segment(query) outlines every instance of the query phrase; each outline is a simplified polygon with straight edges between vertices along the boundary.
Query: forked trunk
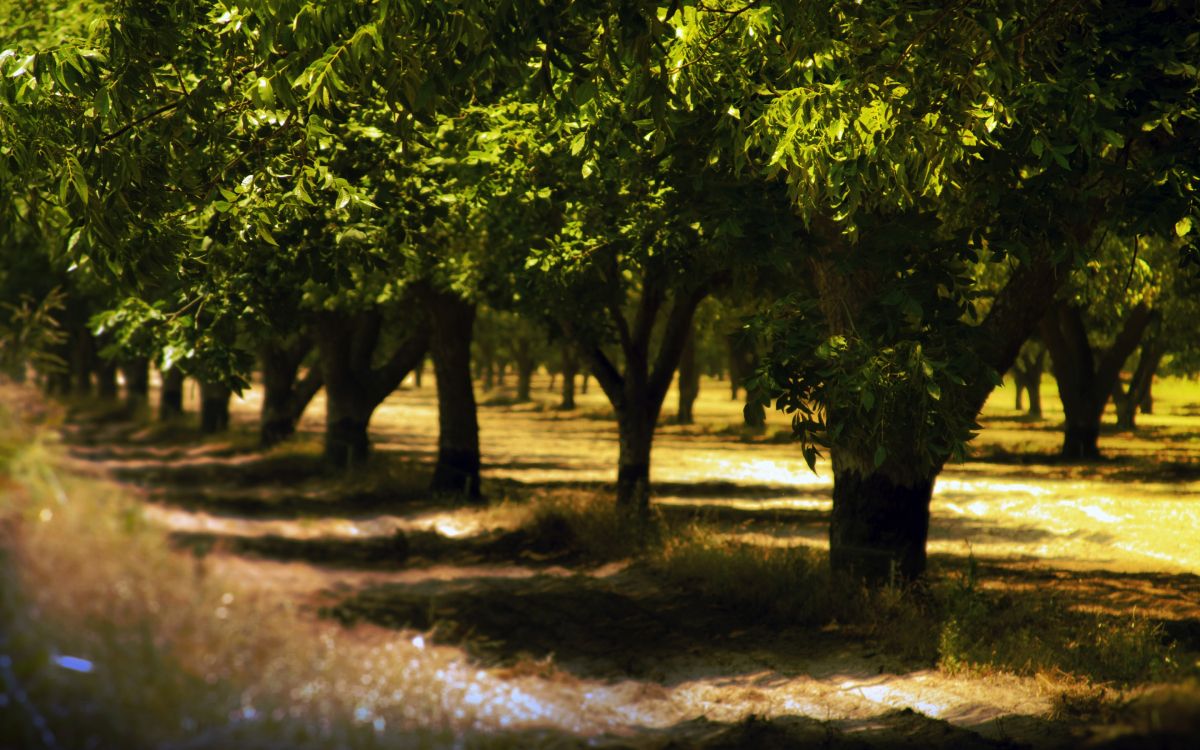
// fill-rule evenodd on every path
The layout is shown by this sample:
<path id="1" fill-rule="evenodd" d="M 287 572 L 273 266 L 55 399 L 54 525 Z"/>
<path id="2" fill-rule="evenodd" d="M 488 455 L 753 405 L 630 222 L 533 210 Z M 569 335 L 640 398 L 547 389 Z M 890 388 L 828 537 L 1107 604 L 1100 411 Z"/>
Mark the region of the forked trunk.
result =
<path id="1" fill-rule="evenodd" d="M 438 455 L 431 486 L 434 492 L 451 492 L 472 499 L 481 498 L 480 476 L 481 458 L 479 442 L 476 402 L 471 375 L 471 343 L 476 310 L 475 306 L 453 293 L 434 291 L 429 294 L 433 333 L 430 341 L 437 384 L 439 426 Z"/>
<path id="2" fill-rule="evenodd" d="M 1109 398 L 1119 384 L 1120 368 L 1138 345 L 1146 329 L 1158 316 L 1143 302 L 1131 311 L 1111 346 L 1097 357 L 1089 342 L 1081 310 L 1074 305 L 1060 304 L 1042 322 L 1042 337 L 1049 349 L 1065 417 L 1064 435 L 1061 452 L 1063 459 L 1089 461 L 1100 458 L 1098 440 L 1103 412 Z"/>
<path id="3" fill-rule="evenodd" d="M 263 398 L 260 419 L 260 444 L 264 447 L 275 445 L 293 435 L 297 424 L 311 400 L 324 384 L 319 365 L 311 367 L 302 379 L 298 377 L 301 364 L 312 347 L 311 340 L 301 339 L 288 346 L 267 346 L 262 349 L 260 357 L 263 385 Z"/>
<path id="4" fill-rule="evenodd" d="M 354 312 L 324 312 L 315 319 L 313 333 L 319 352 L 321 374 L 326 393 L 325 458 L 335 466 L 346 467 L 361 463 L 367 458 L 370 447 L 368 432 L 369 421 L 375 409 L 402 381 L 427 353 L 429 344 L 428 322 L 413 303 L 409 308 L 413 313 L 407 336 L 383 364 L 374 364 L 384 319 L 381 310 L 369 310 Z"/>

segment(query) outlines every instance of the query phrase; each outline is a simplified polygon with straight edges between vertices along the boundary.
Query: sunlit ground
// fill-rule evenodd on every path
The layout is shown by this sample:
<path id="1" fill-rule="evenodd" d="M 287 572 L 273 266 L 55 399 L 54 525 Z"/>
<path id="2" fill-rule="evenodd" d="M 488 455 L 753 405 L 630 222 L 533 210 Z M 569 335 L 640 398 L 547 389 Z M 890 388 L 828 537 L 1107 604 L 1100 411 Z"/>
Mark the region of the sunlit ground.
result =
<path id="1" fill-rule="evenodd" d="M 1200 574 L 1199 463 L 1200 385 L 1167 380 L 1156 387 L 1155 415 L 1140 415 L 1137 434 L 1104 433 L 1100 446 L 1111 461 L 1089 467 L 1053 461 L 1061 416 L 1051 382 L 1044 386 L 1045 417 L 1031 422 L 1011 408 L 1012 393 L 1001 389 L 987 406 L 973 450 L 978 459 L 947 467 L 936 487 L 929 549 L 935 566 L 960 566 L 968 556 L 1010 572 L 985 585 L 1059 586 L 1098 607 L 1180 620 L 1200 618 L 1199 585 L 1181 591 L 1178 574 Z M 778 642 L 676 655 L 657 668 L 622 677 L 616 654 L 600 670 L 571 670 L 569 658 L 531 656 L 513 668 L 481 664 L 468 652 L 412 627 L 395 629 L 361 623 L 337 635 L 367 653 L 382 648 L 436 655 L 446 720 L 481 730 L 547 728 L 585 735 L 674 727 L 700 716 L 716 722 L 801 715 L 853 731 L 902 708 L 995 736 L 1044 743 L 1060 739 L 1036 720 L 1049 712 L 1054 693 L 1036 678 L 944 674 L 934 669 L 897 669 L 886 656 L 843 644 L 829 653 L 802 647 L 803 633 L 778 633 Z M 499 502 L 520 486 L 550 492 L 614 480 L 617 436 L 605 401 L 595 384 L 573 413 L 558 412 L 544 376 L 535 381 L 535 403 L 490 406 L 488 400 L 511 394 L 511 388 L 480 395 L 481 441 L 485 457 L 485 488 L 495 501 L 487 508 L 452 508 L 422 501 L 382 508 L 339 501 L 337 485 L 300 477 L 271 484 L 141 482 L 147 519 L 173 532 L 215 539 L 384 540 L 401 530 L 414 541 L 492 539 L 525 519 L 522 502 Z M 831 481 L 827 462 L 811 473 L 787 436 L 787 416 L 770 413 L 766 432 L 752 435 L 740 427 L 740 402 L 730 400 L 727 383 L 705 380 L 692 427 L 672 425 L 676 394 L 669 394 L 652 461 L 657 503 L 669 512 L 706 511 L 732 537 L 773 545 L 824 546 Z M 582 575 L 603 593 L 632 585 L 622 564 L 583 568 L 464 556 L 439 561 L 435 554 L 414 566 L 321 564 L 220 548 L 203 560 L 208 573 L 299 604 L 305 618 L 351 592 L 385 585 L 420 591 L 473 591 L 509 585 L 516 601 Z M 407 387 L 391 396 L 372 418 L 372 433 L 378 453 L 428 463 L 436 450 L 436 395 L 430 376 L 423 388 Z M 98 459 L 122 476 L 157 467 L 212 467 L 214 478 L 245 459 L 225 441 L 157 446 L 80 445 L 72 450 L 77 458 Z M 387 685 L 405 678 L 383 661 L 362 674 L 362 716 L 386 717 Z M 316 450 L 325 407 L 319 395 L 302 422 L 297 453 Z M 235 403 L 234 423 L 244 432 L 252 431 L 261 395 L 253 389 Z M 249 502 L 268 508 L 281 498 L 303 511 L 238 513 Z M 521 616 L 555 618 L 556 612 L 524 611 Z M 233 448 L 253 442 L 246 436 L 233 439 Z"/>
<path id="2" fill-rule="evenodd" d="M 1200 573 L 1200 428 L 1200 384 L 1169 379 L 1157 387 L 1156 414 L 1139 416 L 1137 434 L 1104 433 L 1101 450 L 1114 461 L 1098 465 L 972 461 L 947 466 L 936 485 L 929 552 L 1002 559 L 1042 561 L 1055 565 L 1114 570 Z M 707 380 L 696 408 L 697 425 L 682 427 L 670 424 L 676 396 L 670 393 L 654 449 L 651 479 L 661 487 L 655 499 L 664 506 L 723 507 L 778 515 L 828 512 L 832 479 L 826 460 L 812 473 L 785 436 L 789 423 L 783 414 L 771 413 L 764 436 L 743 435 L 737 430 L 741 403 L 730 400 L 726 383 Z M 537 484 L 611 482 L 616 473 L 616 432 L 606 403 L 595 387 L 577 397 L 581 408 L 570 414 L 552 410 L 558 396 L 547 389 L 544 375 L 535 389 L 535 404 L 480 408 L 481 441 L 485 455 L 485 477 Z M 426 528 L 453 537 L 472 535 L 501 520 L 495 513 L 437 512 L 401 519 L 386 516 L 295 522 L 208 518 L 202 514 L 170 513 L 172 526 L 232 533 L 284 533 L 299 537 L 376 535 L 397 528 Z M 1059 446 L 1061 414 L 1051 381 L 1043 385 L 1044 419 L 1023 422 L 1008 389 L 998 390 L 984 410 L 984 429 L 973 447 L 983 457 L 999 449 L 1007 453 L 1052 456 Z M 428 379 L 424 388 L 397 391 L 376 413 L 371 428 L 378 449 L 433 459 L 436 443 L 436 406 Z M 823 524 L 791 525 L 774 536 L 808 544 L 826 544 Z M 259 405 L 259 393 L 251 390 L 237 406 L 239 421 L 251 425 Z M 323 417 L 323 402 L 318 395 L 302 425 L 316 440 Z M 1194 468 L 1183 479 L 1171 469 Z"/>

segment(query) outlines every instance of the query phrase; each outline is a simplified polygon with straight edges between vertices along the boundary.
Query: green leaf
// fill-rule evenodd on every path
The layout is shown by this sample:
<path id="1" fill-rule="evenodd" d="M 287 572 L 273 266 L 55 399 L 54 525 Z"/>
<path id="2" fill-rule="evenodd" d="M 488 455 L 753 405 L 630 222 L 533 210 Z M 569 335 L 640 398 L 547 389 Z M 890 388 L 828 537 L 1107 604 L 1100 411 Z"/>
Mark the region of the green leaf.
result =
<path id="1" fill-rule="evenodd" d="M 874 467 L 877 469 L 882 466 L 888 455 L 888 451 L 884 445 L 880 444 L 876 449 L 874 455 Z"/>
<path id="2" fill-rule="evenodd" d="M 1187 235 L 1192 229 L 1192 221 L 1190 217 L 1185 217 L 1176 222 L 1174 229 L 1178 237 L 1182 237 Z"/>
<path id="3" fill-rule="evenodd" d="M 256 224 L 257 231 L 260 238 L 264 241 L 273 246 L 278 247 L 278 243 L 277 242 L 266 225 L 260 222 Z"/>

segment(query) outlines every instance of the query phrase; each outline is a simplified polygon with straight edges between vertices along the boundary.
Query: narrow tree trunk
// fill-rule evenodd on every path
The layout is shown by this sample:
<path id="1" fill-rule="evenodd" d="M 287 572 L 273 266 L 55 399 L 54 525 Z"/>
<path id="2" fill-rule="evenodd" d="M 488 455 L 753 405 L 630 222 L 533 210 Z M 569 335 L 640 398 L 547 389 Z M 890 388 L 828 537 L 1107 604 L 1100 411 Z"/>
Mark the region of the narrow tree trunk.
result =
<path id="1" fill-rule="evenodd" d="M 863 469 L 861 461 L 844 461 L 836 450 L 833 454 L 834 470 L 833 507 L 830 524 L 830 560 L 832 569 L 863 579 L 870 584 L 913 580 L 923 574 L 926 564 L 926 551 L 930 514 L 929 509 L 936 473 L 929 477 L 915 476 L 902 479 L 891 476 L 884 470 Z"/>
<path id="2" fill-rule="evenodd" d="M 214 434 L 226 431 L 229 427 L 230 421 L 230 404 L 231 392 L 229 387 L 222 383 L 210 383 L 202 381 L 200 385 L 201 406 L 200 413 L 200 429 L 203 434 Z"/>
<path id="3" fill-rule="evenodd" d="M 1150 415 L 1154 414 L 1153 407 L 1154 402 L 1153 393 L 1154 377 L 1152 376 L 1146 380 L 1145 389 L 1139 404 L 1139 409 L 1142 414 Z"/>
<path id="4" fill-rule="evenodd" d="M 1030 356 L 1027 352 L 1023 352 L 1018 358 L 1012 369 L 1016 393 L 1016 410 L 1022 410 L 1022 393 L 1027 393 L 1029 397 L 1029 407 L 1026 415 L 1035 418 L 1042 418 L 1042 409 L 1040 395 L 1040 385 L 1045 366 L 1047 350 L 1039 347 L 1036 356 Z"/>
<path id="5" fill-rule="evenodd" d="M 1027 416 L 1037 419 L 1041 419 L 1043 415 L 1043 411 L 1040 390 L 1041 380 L 1043 369 L 1039 367 L 1036 376 L 1032 375 L 1026 385 L 1026 389 L 1029 397 L 1029 404 Z"/>
<path id="6" fill-rule="evenodd" d="M 1136 415 L 1139 408 L 1144 404 L 1151 389 L 1152 381 L 1163 356 L 1163 351 L 1155 339 L 1144 344 L 1135 369 L 1127 390 L 1123 391 L 1119 383 L 1113 393 L 1117 414 L 1117 425 L 1120 430 L 1130 431 L 1136 429 Z"/>
<path id="7" fill-rule="evenodd" d="M 125 362 L 120 367 L 125 380 L 125 403 L 129 410 L 135 413 L 145 408 L 149 398 L 149 361 L 145 358 L 139 358 Z"/>
<path id="8" fill-rule="evenodd" d="M 185 377 L 179 366 L 174 366 L 161 373 L 162 381 L 159 405 L 159 420 L 164 421 L 169 421 L 182 416 L 184 412 L 183 407 L 184 385 Z"/>
<path id="9" fill-rule="evenodd" d="M 97 396 L 104 400 L 115 401 L 118 396 L 117 364 L 110 360 L 101 359 L 98 363 L 96 370 Z"/>
<path id="10" fill-rule="evenodd" d="M 562 377 L 561 394 L 562 398 L 559 408 L 563 410 L 572 410 L 576 409 L 575 398 L 575 379 L 578 369 L 578 361 L 575 350 L 574 345 L 570 343 L 563 343 L 562 348 Z"/>
<path id="11" fill-rule="evenodd" d="M 590 372 L 585 369 L 582 374 L 581 389 L 580 387 L 581 393 L 587 395 L 589 387 Z"/>
<path id="12" fill-rule="evenodd" d="M 1017 411 L 1022 411 L 1024 407 L 1023 398 L 1023 394 L 1025 390 L 1025 385 L 1022 380 L 1020 373 L 1014 371 L 1013 375 L 1015 395 L 1014 409 Z"/>
<path id="13" fill-rule="evenodd" d="M 85 327 L 80 327 L 73 335 L 72 359 L 71 363 L 72 377 L 72 390 L 75 395 L 85 397 L 92 395 L 92 374 L 96 366 L 96 355 L 94 338 Z"/>
<path id="14" fill-rule="evenodd" d="M 421 388 L 422 386 L 423 373 L 425 365 L 423 358 L 414 369 L 413 373 L 414 379 L 414 387 Z"/>
<path id="15" fill-rule="evenodd" d="M 528 402 L 531 398 L 531 380 L 536 367 L 536 362 L 528 342 L 522 340 L 517 343 L 515 355 L 517 372 L 517 390 L 515 400 L 519 402 Z"/>
<path id="16" fill-rule="evenodd" d="M 438 456 L 430 488 L 436 492 L 452 492 L 473 499 L 481 498 L 480 477 L 481 457 L 479 443 L 476 403 L 471 376 L 471 343 L 476 310 L 475 306 L 454 293 L 434 291 L 429 294 L 433 333 L 430 341 L 437 384 L 439 424 Z"/>
<path id="17" fill-rule="evenodd" d="M 695 330 L 694 325 L 688 332 L 681 357 L 678 372 L 678 407 L 676 419 L 677 423 L 683 425 L 689 425 L 694 423 L 694 404 L 698 396 L 700 387 L 700 372 L 696 361 Z"/>
<path id="18" fill-rule="evenodd" d="M 495 382 L 495 368 L 493 362 L 489 360 L 483 367 L 483 388 L 485 391 L 489 391 L 493 389 Z"/>

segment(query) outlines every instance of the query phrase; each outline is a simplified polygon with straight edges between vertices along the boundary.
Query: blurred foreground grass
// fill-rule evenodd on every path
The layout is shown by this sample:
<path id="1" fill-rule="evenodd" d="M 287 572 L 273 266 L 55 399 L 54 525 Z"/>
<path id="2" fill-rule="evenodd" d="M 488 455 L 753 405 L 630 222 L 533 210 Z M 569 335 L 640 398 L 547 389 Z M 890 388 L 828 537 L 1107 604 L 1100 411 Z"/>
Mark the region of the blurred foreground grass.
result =
<path id="1" fill-rule="evenodd" d="M 462 709 L 464 684 L 449 678 L 463 666 L 400 637 L 375 645 L 340 637 L 337 626 L 304 620 L 283 601 L 248 593 L 234 582 L 207 575 L 202 564 L 172 551 L 163 532 L 143 521 L 138 505 L 114 485 L 58 471 L 53 428 L 60 417 L 31 393 L 0 385 L 0 698 L 0 736 L 20 747 L 346 747 L 437 746 L 474 719 Z"/>

